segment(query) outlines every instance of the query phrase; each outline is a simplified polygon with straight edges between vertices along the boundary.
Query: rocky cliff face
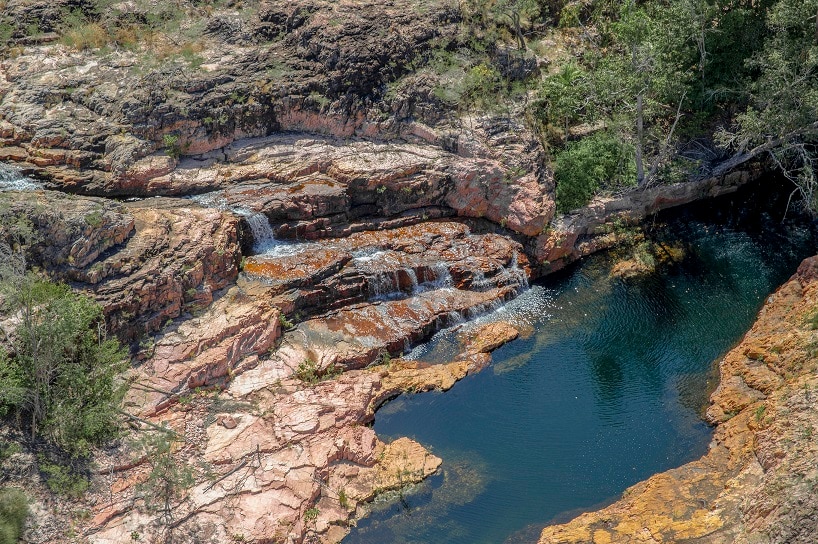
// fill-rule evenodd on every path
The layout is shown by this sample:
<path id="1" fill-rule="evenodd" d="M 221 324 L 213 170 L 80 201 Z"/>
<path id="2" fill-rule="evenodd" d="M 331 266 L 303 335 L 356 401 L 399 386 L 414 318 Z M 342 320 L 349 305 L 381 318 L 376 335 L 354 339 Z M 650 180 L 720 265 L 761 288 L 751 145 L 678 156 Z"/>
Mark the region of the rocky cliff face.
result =
<path id="1" fill-rule="evenodd" d="M 649 190 L 618 199 L 600 200 L 570 216 L 554 219 L 553 182 L 541 146 L 517 110 L 494 116 L 450 109 L 440 98 L 441 77 L 422 69 L 438 51 L 451 53 L 459 47 L 461 12 L 449 2 L 280 0 L 214 3 L 178 1 L 167 5 L 199 14 L 203 30 L 184 22 L 171 37 L 151 32 L 152 50 L 117 36 L 104 49 L 72 47 L 55 40 L 62 12 L 91 9 L 93 2 L 12 0 L 1 3 L 13 22 L 17 45 L 0 63 L 0 159 L 43 183 L 47 190 L 0 193 L 0 204 L 31 220 L 42 238 L 29 254 L 31 262 L 102 303 L 110 329 L 131 345 L 134 360 L 127 409 L 141 433 L 165 424 L 175 433 L 174 460 L 197 466 L 193 486 L 174 500 L 172 523 L 155 510 L 140 489 L 151 473 L 151 462 L 125 443 L 99 454 L 90 497 L 76 512 L 43 493 L 31 541 L 60 542 L 71 523 L 92 542 L 158 541 L 171 531 L 184 541 L 338 542 L 362 501 L 435 472 L 441 461 L 407 438 L 384 445 L 366 425 L 381 402 L 406 390 L 444 389 L 488 363 L 488 351 L 518 334 L 509 327 L 490 327 L 451 364 L 432 367 L 392 359 L 437 330 L 479 314 L 515 296 L 533 278 L 616 242 L 612 221 L 635 222 L 659 209 L 734 190 L 752 177 L 752 172 Z M 99 15 L 101 22 L 125 29 L 131 20 L 147 26 L 157 5 L 122 1 Z M 33 21 L 40 25 L 37 39 L 20 34 Z M 534 62 L 515 67 L 521 78 L 537 69 Z M 39 479 L 34 470 L 15 475 L 19 483 Z M 195 43 L 184 42 L 194 29 L 200 34 Z M 500 69 L 509 58 L 496 54 Z"/>
<path id="2" fill-rule="evenodd" d="M 660 543 L 669 542 L 714 543 L 813 543 L 818 526 L 816 519 L 815 469 L 818 452 L 813 435 L 818 419 L 814 406 L 816 385 L 814 348 L 816 339 L 815 318 L 818 305 L 818 257 L 805 260 L 791 280 L 769 297 L 755 324 L 740 343 L 719 362 L 720 381 L 707 412 L 707 419 L 717 425 L 710 451 L 699 460 L 655 476 L 628 489 L 619 501 L 600 511 L 583 514 L 568 524 L 545 528 L 539 543 Z"/>

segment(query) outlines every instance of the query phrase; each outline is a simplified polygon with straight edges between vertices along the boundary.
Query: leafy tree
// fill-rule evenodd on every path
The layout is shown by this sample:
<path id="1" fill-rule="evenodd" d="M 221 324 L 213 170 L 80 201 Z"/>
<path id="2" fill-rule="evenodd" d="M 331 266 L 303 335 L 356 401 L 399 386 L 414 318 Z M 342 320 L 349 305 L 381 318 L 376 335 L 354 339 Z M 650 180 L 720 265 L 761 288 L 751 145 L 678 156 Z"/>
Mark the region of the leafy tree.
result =
<path id="1" fill-rule="evenodd" d="M 25 249 L 34 239 L 34 231 L 28 221 L 17 219 L 6 207 L 0 210 L 0 256 L 4 257 L 0 270 L 0 295 L 3 313 L 12 317 L 2 329 L 9 351 L 0 346 L 0 416 L 10 415 L 34 437 L 45 438 L 74 455 L 87 455 L 90 445 L 100 443 L 115 436 L 118 426 L 118 410 L 125 393 L 125 384 L 118 378 L 127 366 L 126 358 L 117 341 L 107 337 L 101 307 L 89 298 L 75 293 L 66 285 L 54 283 L 32 272 L 25 272 Z"/>
<path id="2" fill-rule="evenodd" d="M 616 135 L 606 131 L 596 133 L 577 142 L 569 143 L 565 150 L 557 154 L 554 167 L 557 184 L 556 193 L 557 208 L 562 212 L 566 212 L 586 204 L 594 194 L 600 190 L 614 190 L 635 184 L 635 175 L 633 158 L 633 148 Z"/>
<path id="3" fill-rule="evenodd" d="M 540 13 L 540 6 L 536 0 L 497 0 L 492 10 L 503 19 L 507 20 L 510 24 L 519 50 L 526 50 L 526 43 L 523 28 L 524 22 L 529 22 L 537 17 Z"/>
<path id="4" fill-rule="evenodd" d="M 558 71 L 545 78 L 539 90 L 540 100 L 539 106 L 542 110 L 539 115 L 548 122 L 561 128 L 564 136 L 567 140 L 570 125 L 581 119 L 586 112 L 588 92 L 586 85 L 588 80 L 588 75 L 582 67 L 576 62 L 567 62 Z"/>
<path id="5" fill-rule="evenodd" d="M 718 167 L 717 172 L 726 171 L 766 153 L 796 185 L 795 192 L 800 192 L 806 208 L 814 213 L 818 212 L 818 181 L 814 172 L 818 159 L 818 0 L 804 0 L 799 2 L 779 1 L 772 6 L 768 13 L 766 39 L 763 47 L 747 63 L 755 75 L 749 85 L 750 103 L 748 108 L 737 116 L 733 127 L 722 129 L 718 136 L 721 144 L 734 152 L 733 156 Z"/>
<path id="6" fill-rule="evenodd" d="M 187 490 L 196 482 L 193 470 L 174 456 L 178 438 L 171 430 L 167 429 L 145 434 L 136 444 L 137 450 L 147 461 L 151 468 L 148 478 L 136 488 L 138 495 L 142 498 L 147 511 L 160 514 L 162 523 L 168 527 L 172 526 L 174 519 L 174 508 L 187 496 Z"/>

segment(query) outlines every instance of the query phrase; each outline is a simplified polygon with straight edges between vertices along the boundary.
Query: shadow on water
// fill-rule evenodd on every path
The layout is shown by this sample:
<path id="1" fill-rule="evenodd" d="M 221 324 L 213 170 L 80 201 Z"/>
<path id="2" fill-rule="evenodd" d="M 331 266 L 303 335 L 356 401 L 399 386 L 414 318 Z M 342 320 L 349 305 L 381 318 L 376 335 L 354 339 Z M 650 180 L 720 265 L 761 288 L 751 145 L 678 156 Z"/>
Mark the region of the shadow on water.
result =
<path id="1" fill-rule="evenodd" d="M 657 472 L 677 466 L 703 455 L 713 432 L 700 418 L 716 360 L 732 347 L 750 326 L 765 297 L 792 274 L 800 260 L 816 252 L 812 225 L 796 218 L 780 223 L 784 203 L 767 185 L 699 206 L 660 215 L 649 229 L 650 238 L 685 248 L 685 259 L 652 276 L 626 281 L 611 277 L 611 256 L 598 255 L 560 275 L 546 280 L 483 320 L 504 319 L 526 326 L 534 332 L 497 350 L 492 369 L 467 378 L 447 393 L 432 393 L 401 397 L 379 410 L 373 427 L 383 437 L 411 436 L 445 460 L 441 474 L 404 495 L 404 501 L 378 503 L 369 517 L 362 519 L 344 543 L 488 544 L 534 542 L 544 524 L 567 520 L 581 512 L 608 504 L 629 486 Z M 457 350 L 457 332 L 445 331 L 413 354 L 428 361 L 442 361 Z M 780 206 L 771 213 L 752 212 L 752 201 L 771 202 Z"/>

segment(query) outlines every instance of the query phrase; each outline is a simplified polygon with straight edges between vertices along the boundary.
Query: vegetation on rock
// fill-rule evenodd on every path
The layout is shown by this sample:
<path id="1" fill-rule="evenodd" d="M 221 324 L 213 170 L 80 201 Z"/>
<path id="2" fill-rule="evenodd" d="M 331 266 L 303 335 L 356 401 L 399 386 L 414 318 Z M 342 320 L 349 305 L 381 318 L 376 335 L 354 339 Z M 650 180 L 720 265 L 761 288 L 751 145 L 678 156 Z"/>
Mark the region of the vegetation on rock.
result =
<path id="1" fill-rule="evenodd" d="M 117 436 L 119 411 L 126 385 L 119 377 L 127 366 L 126 358 L 116 339 L 107 338 L 102 308 L 88 297 L 74 293 L 67 285 L 55 283 L 37 273 L 26 270 L 25 250 L 37 239 L 28 220 L 17 218 L 6 209 L 0 209 L 0 293 L 2 303 L 2 342 L 0 346 L 0 416 L 5 416 L 30 434 L 32 440 L 43 439 L 74 456 L 88 455 L 90 447 Z"/>
<path id="2" fill-rule="evenodd" d="M 814 168 L 818 105 L 814 90 L 816 86 L 816 2 L 767 1 L 750 3 L 727 0 L 652 1 L 616 3 L 604 1 L 565 4 L 571 19 L 563 18 L 561 24 L 581 29 L 580 43 L 574 50 L 575 56 L 546 77 L 539 89 L 535 110 L 559 165 L 562 154 L 571 152 L 570 139 L 602 129 L 615 132 L 621 140 L 632 146 L 633 180 L 641 186 L 674 178 L 680 170 L 684 177 L 724 173 L 746 161 L 768 155 L 795 183 L 807 208 L 816 211 Z M 565 194 L 588 194 L 585 176 L 557 176 Z M 560 201 L 561 209 L 578 205 L 579 200 Z M 586 127 L 578 135 L 573 128 Z"/>

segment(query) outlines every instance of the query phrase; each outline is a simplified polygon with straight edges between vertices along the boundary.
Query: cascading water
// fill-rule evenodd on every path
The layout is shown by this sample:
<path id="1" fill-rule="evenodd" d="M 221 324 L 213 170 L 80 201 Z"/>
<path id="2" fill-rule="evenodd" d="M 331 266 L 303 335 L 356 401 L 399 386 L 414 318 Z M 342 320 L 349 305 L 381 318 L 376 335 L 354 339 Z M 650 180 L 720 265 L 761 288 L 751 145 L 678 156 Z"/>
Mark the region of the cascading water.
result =
<path id="1" fill-rule="evenodd" d="M 517 252 L 515 250 L 511 261 L 504 271 L 519 285 L 519 291 L 527 291 L 530 287 L 527 274 L 519 265 Z"/>
<path id="2" fill-rule="evenodd" d="M 477 271 L 473 274 L 470 289 L 480 291 L 484 291 L 499 286 L 518 285 L 518 292 L 523 292 L 529 290 L 529 283 L 527 275 L 519 265 L 517 252 L 515 252 L 507 265 L 499 268 L 492 276 L 488 277 L 481 271 Z"/>
<path id="3" fill-rule="evenodd" d="M 453 281 L 448 268 L 445 263 L 438 263 L 426 269 L 420 267 L 419 271 L 412 267 L 406 266 L 390 270 L 374 271 L 369 264 L 376 254 L 369 254 L 355 259 L 356 263 L 369 277 L 369 294 L 374 298 L 386 299 L 402 297 L 408 295 L 412 296 L 434 290 L 452 288 Z M 407 276 L 408 280 L 401 288 L 401 275 Z M 386 252 L 377 252 L 381 255 Z"/>
<path id="4" fill-rule="evenodd" d="M 298 254 L 311 247 L 313 244 L 288 242 L 276 239 L 268 218 L 264 213 L 254 212 L 248 209 L 232 205 L 225 199 L 222 192 L 218 191 L 188 197 L 203 206 L 229 211 L 244 218 L 250 228 L 253 239 L 253 253 L 276 257 L 287 256 Z"/>
<path id="5" fill-rule="evenodd" d="M 25 191 L 43 189 L 42 185 L 24 175 L 17 169 L 6 164 L 0 163 L 0 191 Z"/>
<path id="6" fill-rule="evenodd" d="M 453 280 L 448 267 L 445 263 L 438 262 L 430 268 L 435 278 L 426 283 L 435 289 L 451 288 L 453 285 Z"/>
<path id="7" fill-rule="evenodd" d="M 262 212 L 253 214 L 245 215 L 245 219 L 251 230 L 253 241 L 253 251 L 257 253 L 264 253 L 281 243 L 275 237 L 274 232 L 267 217 Z"/>

